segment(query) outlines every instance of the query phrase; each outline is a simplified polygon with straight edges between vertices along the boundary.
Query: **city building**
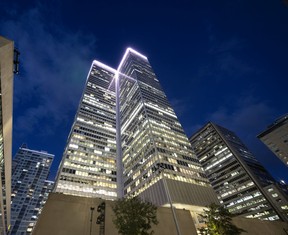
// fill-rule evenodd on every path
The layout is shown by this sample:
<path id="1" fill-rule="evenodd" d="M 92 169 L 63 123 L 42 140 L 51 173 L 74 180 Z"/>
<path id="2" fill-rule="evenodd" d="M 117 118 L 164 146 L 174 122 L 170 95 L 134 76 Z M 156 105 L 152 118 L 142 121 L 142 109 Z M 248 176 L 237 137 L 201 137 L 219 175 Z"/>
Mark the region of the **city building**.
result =
<path id="1" fill-rule="evenodd" d="M 288 197 L 288 186 L 284 180 L 279 180 L 281 181 L 277 182 L 278 187 L 280 188 L 282 192 L 284 192 Z"/>
<path id="2" fill-rule="evenodd" d="M 117 69 L 112 68 L 98 61 L 93 61 L 75 119 L 70 132 L 56 181 L 55 192 L 86 197 L 99 197 L 105 199 L 114 199 L 118 197 L 138 195 L 158 205 L 171 205 L 172 202 L 175 207 L 185 208 L 184 205 L 205 206 L 213 202 L 217 202 L 217 198 L 203 172 L 201 165 L 192 151 L 189 141 L 154 72 L 146 56 L 128 47 Z"/>
<path id="3" fill-rule="evenodd" d="M 114 199 L 117 197 L 116 172 L 116 125 L 115 102 L 115 91 L 108 88 L 115 74 L 115 71 L 97 61 L 94 61 L 88 75 L 83 93 L 81 98 L 76 116 L 69 135 L 63 157 L 59 167 L 57 178 L 55 184 L 55 188 L 56 192 L 74 195 L 90 197 L 98 197 L 108 199 Z"/>
<path id="4" fill-rule="evenodd" d="M 169 196 L 174 205 L 179 204 L 179 207 L 184 208 L 183 204 L 188 205 L 200 205 L 205 206 L 212 202 L 214 198 L 214 194 L 200 164 L 192 150 L 188 139 L 153 70 L 147 58 L 143 55 L 128 49 L 123 57 L 117 70 L 120 75 L 116 78 L 120 84 L 120 113 L 122 154 L 123 170 L 123 185 L 124 195 L 130 195 L 134 196 L 139 195 L 143 198 L 148 198 L 157 205 L 164 205 L 169 203 Z"/>
<path id="5" fill-rule="evenodd" d="M 267 220 L 279 220 L 287 221 L 287 207 L 288 203 L 287 198 L 276 185 L 274 180 L 236 135 L 232 132 L 218 125 L 210 122 L 190 137 L 191 145 L 199 160 L 216 193 L 221 204 L 228 208 L 231 213 L 244 216 L 247 218 L 257 218 Z"/>
<path id="6" fill-rule="evenodd" d="M 13 61 L 14 55 L 14 43 L 7 39 L 0 36 L 0 173 L 1 177 L 0 184 L 0 234 L 6 235 L 10 226 L 11 198 L 11 172 L 12 150 L 12 120 L 13 98 L 13 73 L 14 65 Z"/>
<path id="7" fill-rule="evenodd" d="M 288 166 L 288 114 L 285 115 L 277 119 L 273 124 L 269 125 L 267 129 L 263 132 L 257 136 L 281 161 L 287 166 Z"/>
<path id="8" fill-rule="evenodd" d="M 24 145 L 22 145 L 17 152 L 13 161 L 12 180 L 12 192 L 11 196 L 12 200 L 11 209 L 11 234 L 31 234 L 33 227 L 37 220 L 39 213 L 48 197 L 47 193 L 52 190 L 53 184 L 49 181 L 47 179 L 54 156 L 44 151 L 37 151 L 29 149 Z"/>
<path id="9" fill-rule="evenodd" d="M 33 232 L 33 230 L 40 215 L 45 204 L 48 199 L 49 194 L 51 193 L 54 187 L 54 181 L 46 180 L 45 179 L 43 187 L 39 195 L 34 211 L 32 215 L 32 218 L 36 218 L 36 220 L 31 221 L 28 225 L 26 232 L 26 234 Z"/>

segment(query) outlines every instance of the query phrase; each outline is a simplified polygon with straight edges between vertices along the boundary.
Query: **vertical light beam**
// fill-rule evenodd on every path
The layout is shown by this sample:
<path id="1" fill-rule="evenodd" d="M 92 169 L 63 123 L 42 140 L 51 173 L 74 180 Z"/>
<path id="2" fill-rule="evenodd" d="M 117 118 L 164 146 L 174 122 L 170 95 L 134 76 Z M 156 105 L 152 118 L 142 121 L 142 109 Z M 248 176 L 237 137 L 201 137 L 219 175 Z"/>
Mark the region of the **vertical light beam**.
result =
<path id="1" fill-rule="evenodd" d="M 121 199 L 122 198 L 124 197 L 123 182 L 123 168 L 122 155 L 121 136 L 121 132 L 120 113 L 120 91 L 119 78 L 119 74 L 120 73 L 116 72 L 115 76 L 115 80 L 116 100 L 116 151 L 117 155 L 116 157 L 117 177 L 117 197 Z"/>

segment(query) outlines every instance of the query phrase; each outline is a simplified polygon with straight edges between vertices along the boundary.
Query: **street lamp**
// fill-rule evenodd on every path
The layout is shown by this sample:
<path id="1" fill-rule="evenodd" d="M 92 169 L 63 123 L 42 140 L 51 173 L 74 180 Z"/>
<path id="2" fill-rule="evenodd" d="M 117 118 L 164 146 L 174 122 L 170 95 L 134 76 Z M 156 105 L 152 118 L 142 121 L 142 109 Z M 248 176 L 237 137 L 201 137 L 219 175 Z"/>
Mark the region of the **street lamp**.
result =
<path id="1" fill-rule="evenodd" d="M 90 217 L 90 235 L 92 234 L 92 226 L 93 216 L 93 212 L 95 208 L 94 207 L 90 207 L 90 212 L 91 210 Z"/>

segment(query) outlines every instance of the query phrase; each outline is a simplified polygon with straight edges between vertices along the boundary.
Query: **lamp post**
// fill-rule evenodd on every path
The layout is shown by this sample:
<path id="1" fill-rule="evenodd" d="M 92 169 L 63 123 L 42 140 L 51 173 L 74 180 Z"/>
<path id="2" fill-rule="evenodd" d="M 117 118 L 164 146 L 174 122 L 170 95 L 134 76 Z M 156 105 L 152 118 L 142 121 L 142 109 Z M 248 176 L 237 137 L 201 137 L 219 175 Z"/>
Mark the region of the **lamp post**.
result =
<path id="1" fill-rule="evenodd" d="M 90 217 L 90 235 L 92 234 L 92 226 L 93 216 L 93 212 L 95 208 L 94 207 L 90 207 L 90 212 L 91 210 Z"/>

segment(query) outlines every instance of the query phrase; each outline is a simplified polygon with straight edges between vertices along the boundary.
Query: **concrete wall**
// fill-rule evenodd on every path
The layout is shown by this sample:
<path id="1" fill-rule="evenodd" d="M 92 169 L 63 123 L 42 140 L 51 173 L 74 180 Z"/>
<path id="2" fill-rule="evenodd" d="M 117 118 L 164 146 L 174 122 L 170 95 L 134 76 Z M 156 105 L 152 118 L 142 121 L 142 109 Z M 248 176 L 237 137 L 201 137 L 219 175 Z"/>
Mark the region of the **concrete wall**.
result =
<path id="1" fill-rule="evenodd" d="M 73 196 L 55 193 L 51 193 L 45 205 L 33 232 L 33 235 L 81 235 L 90 235 L 90 224 L 91 226 L 91 234 L 99 234 L 99 225 L 96 224 L 96 220 L 99 214 L 97 210 L 98 205 L 104 200 L 98 199 Z M 159 208 L 157 211 L 157 216 L 159 223 L 158 225 L 153 227 L 155 235 L 159 235 L 163 234 L 168 235 L 173 235 L 177 234 L 170 208 Z M 196 230 L 189 211 L 187 210 L 176 210 L 178 220 L 182 235 L 197 235 Z M 112 221 L 114 215 L 112 209 L 113 201 L 106 201 L 105 222 L 105 235 L 117 235 L 118 233 Z M 91 213 L 90 207 L 96 208 L 94 209 L 92 223 L 90 223 Z"/>
<path id="2" fill-rule="evenodd" d="M 220 204 L 215 193 L 211 186 L 204 186 L 173 180 L 169 179 L 165 179 L 167 184 L 172 201 L 175 203 L 187 204 L 201 206 L 206 206 L 212 203 Z M 156 205 L 160 206 L 169 203 L 165 191 L 164 184 L 163 180 L 159 180 L 159 181 L 151 186 L 138 196 L 144 199 L 148 199 Z"/>
<path id="3" fill-rule="evenodd" d="M 33 232 L 33 235 L 90 235 L 99 234 L 99 225 L 96 224 L 96 220 L 99 214 L 97 210 L 98 205 L 103 201 L 102 199 L 73 196 L 56 193 L 51 193 L 46 203 Z M 287 235 L 283 229 L 283 228 L 288 230 L 288 225 L 283 222 L 272 222 L 249 219 L 238 217 L 233 219 L 235 225 L 247 231 L 244 235 Z M 159 221 L 159 224 L 153 227 L 156 235 L 175 235 L 177 234 L 170 208 L 160 207 L 157 211 L 157 217 Z M 196 230 L 189 210 L 185 210 L 177 209 L 176 212 L 181 232 L 182 235 L 197 235 Z M 118 233 L 113 223 L 112 201 L 106 201 L 105 222 L 105 235 L 117 235 Z M 91 214 L 90 207 L 94 207 L 92 222 L 90 222 Z M 91 226 L 91 234 L 90 231 L 90 224 Z"/>
<path id="4" fill-rule="evenodd" d="M 5 179 L 5 187 L 3 184 L 2 186 L 3 178 L 0 183 L 0 188 L 5 188 L 5 195 L 3 195 L 4 190 L 0 192 L 1 210 L 1 214 L 5 215 L 4 209 L 6 211 L 7 217 L 6 222 L 2 219 L 4 225 L 6 223 L 5 227 L 9 227 L 10 223 L 11 209 L 11 173 L 12 151 L 12 123 L 13 101 L 13 76 L 14 78 L 13 67 L 14 43 L 6 38 L 0 36 L 0 67 L 1 103 L 0 105 L 2 118 L 2 122 L 1 131 L 3 135 L 3 149 L 4 157 Z M 6 198 L 4 202 L 4 197 Z M 6 234 L 5 232 L 2 234 Z M 4 169 L 1 170 L 4 171 Z"/>

